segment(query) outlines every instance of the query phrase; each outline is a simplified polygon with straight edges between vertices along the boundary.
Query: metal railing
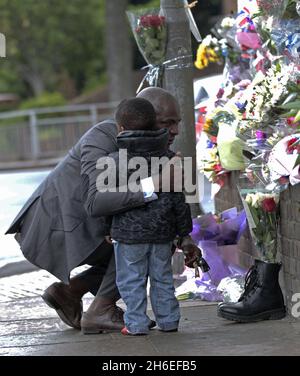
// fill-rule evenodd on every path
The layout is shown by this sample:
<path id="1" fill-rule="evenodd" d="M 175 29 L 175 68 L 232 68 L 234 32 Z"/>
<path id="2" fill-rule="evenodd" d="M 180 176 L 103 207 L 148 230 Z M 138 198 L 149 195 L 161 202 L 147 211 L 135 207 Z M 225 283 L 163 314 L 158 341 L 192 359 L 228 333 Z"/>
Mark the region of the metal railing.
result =
<path id="1" fill-rule="evenodd" d="M 108 103 L 75 105 L 18 111 L 0 113 L 0 162 L 38 160 L 48 158 L 57 158 L 61 156 L 75 144 L 82 135 L 92 126 L 98 122 L 113 116 L 113 111 L 117 104 L 113 101 Z"/>

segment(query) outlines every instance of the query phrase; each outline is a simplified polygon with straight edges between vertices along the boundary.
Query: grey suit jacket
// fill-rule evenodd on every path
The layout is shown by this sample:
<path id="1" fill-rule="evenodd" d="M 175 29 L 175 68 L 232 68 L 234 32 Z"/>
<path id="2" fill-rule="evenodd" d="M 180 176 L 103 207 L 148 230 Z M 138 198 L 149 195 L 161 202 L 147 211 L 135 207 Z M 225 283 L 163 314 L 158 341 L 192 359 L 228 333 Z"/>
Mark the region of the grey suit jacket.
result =
<path id="1" fill-rule="evenodd" d="M 30 197 L 12 223 L 6 233 L 11 234 L 16 233 L 16 238 L 25 257 L 32 263 L 48 271 L 64 282 L 68 282 L 70 271 L 83 262 L 101 243 L 104 239 L 107 229 L 105 216 L 114 214 L 137 206 L 144 205 L 143 193 L 119 192 L 109 192 L 101 193 L 97 191 L 96 182 L 99 172 L 96 167 L 97 160 L 117 150 L 116 138 L 117 134 L 117 127 L 113 121 L 104 121 L 94 126 L 87 132 L 83 136 L 64 158 L 46 178 Z"/>

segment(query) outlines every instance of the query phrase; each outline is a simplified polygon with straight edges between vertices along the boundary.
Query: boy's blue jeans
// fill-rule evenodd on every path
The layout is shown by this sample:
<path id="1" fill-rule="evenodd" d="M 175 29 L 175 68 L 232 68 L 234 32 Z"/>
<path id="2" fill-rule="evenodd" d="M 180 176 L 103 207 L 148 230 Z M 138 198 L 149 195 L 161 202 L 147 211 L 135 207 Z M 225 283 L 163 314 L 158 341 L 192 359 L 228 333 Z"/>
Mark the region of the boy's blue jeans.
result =
<path id="1" fill-rule="evenodd" d="M 152 308 L 156 319 L 157 324 L 161 330 L 172 330 L 178 327 L 180 316 L 179 304 L 174 294 L 175 290 L 174 288 L 171 262 L 172 254 L 171 250 L 172 242 L 157 244 L 152 243 L 148 244 L 128 244 L 120 242 L 114 242 L 114 246 L 117 274 L 116 282 L 121 296 L 127 307 L 124 317 L 125 324 L 128 330 L 132 333 L 149 333 L 149 319 L 146 313 L 147 305 L 147 281 L 149 275 L 150 281 L 150 296 Z"/>

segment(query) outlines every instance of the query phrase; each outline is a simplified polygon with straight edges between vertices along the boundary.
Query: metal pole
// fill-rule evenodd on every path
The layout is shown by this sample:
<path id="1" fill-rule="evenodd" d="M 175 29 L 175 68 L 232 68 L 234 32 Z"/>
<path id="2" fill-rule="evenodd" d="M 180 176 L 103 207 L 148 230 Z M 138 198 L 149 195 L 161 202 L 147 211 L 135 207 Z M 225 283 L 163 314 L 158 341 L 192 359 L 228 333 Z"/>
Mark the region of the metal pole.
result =
<path id="1" fill-rule="evenodd" d="M 97 124 L 98 120 L 98 117 L 96 105 L 92 105 L 91 107 L 90 105 L 90 112 L 91 120 L 91 124 L 93 125 Z"/>
<path id="2" fill-rule="evenodd" d="M 172 69 L 166 67 L 164 75 L 164 87 L 176 97 L 180 106 L 182 121 L 180 127 L 180 133 L 176 138 L 174 143 L 173 150 L 181 152 L 184 157 L 192 157 L 193 161 L 193 180 L 196 184 L 196 142 L 195 127 L 194 104 L 193 79 L 193 64 L 191 42 L 191 34 L 188 20 L 184 6 L 184 0 L 161 0 L 161 8 L 163 13 L 166 18 L 168 30 L 168 40 L 166 60 L 176 59 L 174 63 L 170 63 L 171 66 L 177 63 L 179 67 Z M 201 213 L 200 208 L 198 211 L 198 205 L 192 205 L 193 217 Z"/>
<path id="3" fill-rule="evenodd" d="M 37 124 L 37 117 L 35 112 L 34 111 L 30 111 L 30 134 L 31 144 L 32 156 L 33 160 L 34 160 L 38 159 L 40 152 L 39 142 Z"/>

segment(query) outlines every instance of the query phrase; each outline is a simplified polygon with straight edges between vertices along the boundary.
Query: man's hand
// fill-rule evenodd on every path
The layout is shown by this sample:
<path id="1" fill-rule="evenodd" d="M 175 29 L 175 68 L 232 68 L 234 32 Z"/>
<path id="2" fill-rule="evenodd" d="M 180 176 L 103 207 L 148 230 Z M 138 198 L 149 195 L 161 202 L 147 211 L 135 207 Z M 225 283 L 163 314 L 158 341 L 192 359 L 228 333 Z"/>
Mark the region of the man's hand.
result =
<path id="1" fill-rule="evenodd" d="M 188 245 L 184 245 L 181 247 L 183 252 L 185 256 L 185 265 L 192 268 L 194 267 L 194 263 L 198 261 L 202 256 L 201 250 L 194 244 L 186 244 Z"/>

